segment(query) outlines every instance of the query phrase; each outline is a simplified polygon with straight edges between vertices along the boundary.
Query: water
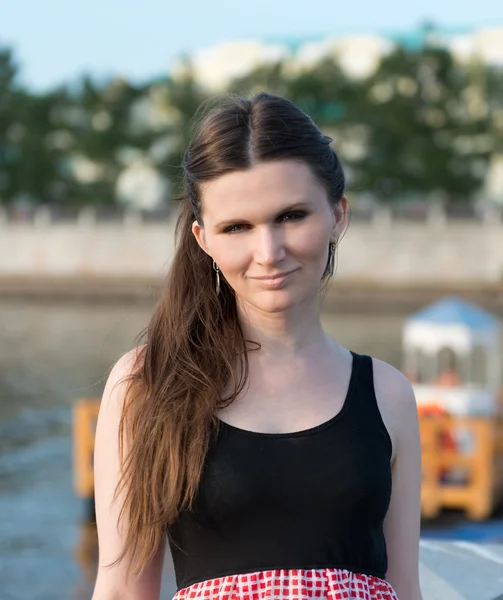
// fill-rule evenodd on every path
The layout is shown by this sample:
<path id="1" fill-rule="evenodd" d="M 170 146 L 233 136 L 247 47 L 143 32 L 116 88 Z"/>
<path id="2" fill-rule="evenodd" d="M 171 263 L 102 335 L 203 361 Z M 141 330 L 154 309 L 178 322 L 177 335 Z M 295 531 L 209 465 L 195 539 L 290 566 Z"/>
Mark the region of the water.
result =
<path id="1" fill-rule="evenodd" d="M 132 347 L 135 338 L 147 323 L 152 308 L 143 304 L 41 304 L 2 301 L 0 305 L 0 600 L 89 600 L 94 582 L 96 559 L 96 538 L 92 527 L 84 526 L 85 504 L 74 495 L 72 479 L 71 408 L 75 398 L 101 396 L 107 371 L 120 355 Z M 400 367 L 402 315 L 330 314 L 322 317 L 327 331 L 344 345 L 358 352 L 370 354 Z M 168 558 L 162 598 L 169 598 L 174 590 L 172 569 Z"/>
<path id="2" fill-rule="evenodd" d="M 75 398 L 100 396 L 103 388 L 106 371 L 119 355 L 130 347 L 135 336 L 147 322 L 149 309 L 145 307 L 126 307 L 107 305 L 41 305 L 2 302 L 0 309 L 0 600 L 55 600 L 88 599 L 94 575 L 95 545 L 82 524 L 85 508 L 74 494 L 72 485 L 71 408 Z"/>

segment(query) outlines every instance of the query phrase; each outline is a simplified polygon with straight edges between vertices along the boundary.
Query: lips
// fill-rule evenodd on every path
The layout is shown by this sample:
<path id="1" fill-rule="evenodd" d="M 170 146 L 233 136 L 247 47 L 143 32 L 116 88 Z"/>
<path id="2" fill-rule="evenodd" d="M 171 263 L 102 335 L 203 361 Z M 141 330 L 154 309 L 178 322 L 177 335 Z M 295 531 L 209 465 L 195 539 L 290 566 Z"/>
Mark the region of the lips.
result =
<path id="1" fill-rule="evenodd" d="M 264 289 L 274 290 L 278 290 L 283 288 L 289 284 L 291 275 L 298 270 L 296 269 L 289 271 L 284 271 L 286 272 L 272 274 L 268 276 L 263 276 L 252 278 L 256 280 L 258 285 Z"/>
<path id="2" fill-rule="evenodd" d="M 290 270 L 292 271 L 287 271 L 279 273 L 268 275 L 256 277 L 252 277 L 252 279 L 255 279 L 261 281 L 272 281 L 279 280 L 284 278 L 288 275 L 294 272 L 296 270 Z"/>

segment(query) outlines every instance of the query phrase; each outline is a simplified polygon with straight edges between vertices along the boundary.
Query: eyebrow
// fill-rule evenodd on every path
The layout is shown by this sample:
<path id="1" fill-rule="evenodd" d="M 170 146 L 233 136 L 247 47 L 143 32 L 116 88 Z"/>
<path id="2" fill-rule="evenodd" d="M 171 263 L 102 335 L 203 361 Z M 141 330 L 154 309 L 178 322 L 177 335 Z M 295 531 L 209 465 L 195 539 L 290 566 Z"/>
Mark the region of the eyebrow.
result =
<path id="1" fill-rule="evenodd" d="M 291 211 L 310 208 L 313 205 L 308 201 L 300 201 L 285 207 L 278 212 L 274 217 L 275 220 L 280 216 L 286 213 Z M 248 221 L 242 218 L 237 217 L 233 219 L 227 219 L 219 222 L 215 225 L 216 229 L 237 223 L 247 223 Z"/>

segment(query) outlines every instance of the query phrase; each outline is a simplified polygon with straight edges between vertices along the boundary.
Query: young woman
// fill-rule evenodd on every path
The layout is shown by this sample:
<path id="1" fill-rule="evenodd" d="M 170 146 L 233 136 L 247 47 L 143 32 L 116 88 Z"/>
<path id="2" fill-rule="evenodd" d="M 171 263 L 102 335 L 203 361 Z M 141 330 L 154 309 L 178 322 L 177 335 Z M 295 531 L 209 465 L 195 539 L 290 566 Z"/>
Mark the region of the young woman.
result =
<path id="1" fill-rule="evenodd" d="M 112 370 L 105 389 L 97 427 L 95 451 L 95 485 L 100 562 L 93 600 L 158 600 L 164 552 L 169 539 L 178 585 L 177 599 L 237 600 L 327 598 L 331 600 L 419 600 L 418 555 L 420 521 L 420 450 L 416 404 L 409 382 L 389 364 L 347 350 L 324 333 L 320 321 L 320 293 L 334 272 L 335 250 L 347 223 L 348 208 L 341 165 L 329 142 L 307 115 L 285 99 L 262 93 L 249 100 L 231 97 L 211 109 L 201 121 L 183 160 L 185 189 L 177 231 L 177 245 L 164 294 L 148 326 L 146 344 L 123 356 Z"/>

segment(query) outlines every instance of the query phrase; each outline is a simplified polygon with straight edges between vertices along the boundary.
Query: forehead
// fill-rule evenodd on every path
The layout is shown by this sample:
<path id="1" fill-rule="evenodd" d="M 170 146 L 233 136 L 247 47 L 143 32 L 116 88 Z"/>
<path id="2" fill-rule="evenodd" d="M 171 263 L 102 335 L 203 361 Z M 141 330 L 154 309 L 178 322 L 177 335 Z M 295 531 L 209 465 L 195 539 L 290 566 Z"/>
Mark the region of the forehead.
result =
<path id="1" fill-rule="evenodd" d="M 213 181 L 203 185 L 201 192 L 202 210 L 203 216 L 210 219 L 226 217 L 241 216 L 245 213 L 280 210 L 281 205 L 290 205 L 296 202 L 316 202 L 320 200 L 327 201 L 327 194 L 325 189 L 315 178 L 310 168 L 306 163 L 290 160 L 283 160 L 257 164 L 249 169 L 233 172 L 222 176 Z"/>

